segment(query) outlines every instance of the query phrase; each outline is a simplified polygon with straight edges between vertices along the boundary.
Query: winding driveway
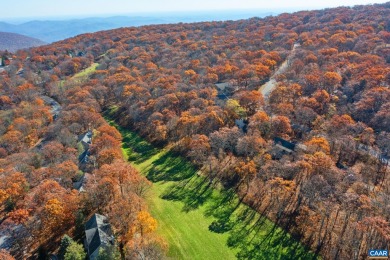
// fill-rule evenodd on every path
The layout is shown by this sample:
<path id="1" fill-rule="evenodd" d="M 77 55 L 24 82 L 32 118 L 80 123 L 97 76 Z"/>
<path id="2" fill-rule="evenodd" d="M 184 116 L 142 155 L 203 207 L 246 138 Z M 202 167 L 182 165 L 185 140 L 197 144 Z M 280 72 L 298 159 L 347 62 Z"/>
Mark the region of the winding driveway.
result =
<path id="1" fill-rule="evenodd" d="M 267 82 L 259 88 L 259 90 L 262 94 L 264 98 L 265 101 L 267 101 L 270 93 L 274 90 L 277 85 L 276 77 L 279 75 L 284 73 L 287 69 L 289 65 L 290 60 L 295 56 L 297 48 L 301 46 L 299 45 L 301 44 L 295 43 L 290 53 L 287 57 L 286 59 L 279 67 L 272 76 L 268 82 Z"/>

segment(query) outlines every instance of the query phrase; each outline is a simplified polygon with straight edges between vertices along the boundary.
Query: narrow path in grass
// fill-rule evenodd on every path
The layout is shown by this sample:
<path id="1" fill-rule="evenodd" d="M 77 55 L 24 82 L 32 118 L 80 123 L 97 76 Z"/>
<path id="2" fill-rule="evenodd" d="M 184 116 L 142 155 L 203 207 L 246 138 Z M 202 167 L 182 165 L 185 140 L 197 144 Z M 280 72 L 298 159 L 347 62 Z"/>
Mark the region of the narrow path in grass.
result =
<path id="1" fill-rule="evenodd" d="M 288 234 L 268 220 L 246 206 L 241 204 L 233 191 L 220 189 L 210 184 L 208 180 L 198 175 L 196 170 L 188 160 L 165 149 L 158 149 L 130 130 L 120 127 L 111 121 L 110 124 L 116 126 L 123 136 L 123 151 L 126 159 L 150 180 L 153 184 L 147 201 L 151 212 L 159 223 L 158 232 L 169 244 L 168 258 L 177 259 L 203 259 L 207 260 L 222 259 L 315 259 L 314 255 Z"/>

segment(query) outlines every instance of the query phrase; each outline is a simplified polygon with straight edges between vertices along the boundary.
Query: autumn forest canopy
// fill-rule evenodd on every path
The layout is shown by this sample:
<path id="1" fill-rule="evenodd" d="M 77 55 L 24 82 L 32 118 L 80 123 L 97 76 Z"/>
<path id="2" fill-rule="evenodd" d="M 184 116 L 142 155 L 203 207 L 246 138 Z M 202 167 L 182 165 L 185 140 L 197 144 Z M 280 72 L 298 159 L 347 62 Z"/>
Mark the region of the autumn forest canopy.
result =
<path id="1" fill-rule="evenodd" d="M 164 238 L 155 233 L 158 223 L 151 213 L 147 203 L 148 191 L 156 180 L 140 173 L 128 162 L 121 149 L 123 138 L 119 131 L 106 120 L 112 120 L 122 127 L 137 133 L 158 149 L 167 149 L 175 155 L 185 157 L 197 170 L 197 174 L 217 189 L 234 191 L 239 201 L 266 217 L 303 244 L 314 255 L 327 259 L 364 259 L 369 249 L 389 249 L 390 239 L 390 65 L 390 3 L 374 5 L 336 8 L 235 21 L 158 25 L 124 28 L 81 35 L 48 45 L 15 52 L 0 52 L 0 235 L 8 238 L 1 246 L 0 257 L 37 258 L 39 254 L 57 254 L 66 259 L 61 247 L 81 251 L 85 224 L 95 212 L 108 217 L 116 242 L 109 259 L 163 259 L 169 247 Z M 253 255 L 237 254 L 239 259 L 263 259 L 253 251 Z M 69 235 L 69 246 L 63 247 L 65 234 Z M 272 88 L 265 90 L 264 83 Z"/>

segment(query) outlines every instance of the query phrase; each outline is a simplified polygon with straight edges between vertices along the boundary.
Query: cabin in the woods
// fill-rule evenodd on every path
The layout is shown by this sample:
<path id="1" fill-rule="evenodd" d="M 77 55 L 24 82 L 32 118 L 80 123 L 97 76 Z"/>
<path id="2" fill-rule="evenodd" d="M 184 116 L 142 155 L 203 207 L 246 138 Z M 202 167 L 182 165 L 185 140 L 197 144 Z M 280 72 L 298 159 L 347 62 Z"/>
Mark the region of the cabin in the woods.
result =
<path id="1" fill-rule="evenodd" d="M 85 225 L 85 247 L 88 255 L 88 259 L 93 260 L 98 258 L 100 249 L 107 250 L 114 246 L 115 242 L 111 226 L 108 222 L 107 217 L 99 214 L 94 214 L 87 222 Z"/>
<path id="2" fill-rule="evenodd" d="M 216 83 L 215 85 L 217 89 L 218 92 L 217 97 L 222 100 L 228 99 L 231 95 L 232 96 L 235 90 L 235 89 L 232 85 L 232 84 L 228 82 L 223 82 L 225 83 Z"/>
<path id="3" fill-rule="evenodd" d="M 73 182 L 73 188 L 77 190 L 80 193 L 87 191 L 85 187 L 86 183 L 91 176 L 92 175 L 88 173 L 84 173 L 77 181 Z"/>
<path id="4" fill-rule="evenodd" d="M 274 145 L 271 151 L 272 157 L 272 158 L 277 160 L 281 159 L 284 155 L 288 155 L 293 153 L 294 152 L 296 148 L 296 144 L 279 137 L 275 137 L 274 140 Z"/>
<path id="5" fill-rule="evenodd" d="M 92 136 L 93 134 L 91 130 L 88 130 L 86 133 L 80 136 L 79 141 L 80 142 L 87 148 L 89 148 L 89 147 L 92 143 Z"/>
<path id="6" fill-rule="evenodd" d="M 88 148 L 87 150 L 86 150 L 79 155 L 78 160 L 79 158 L 79 163 L 84 164 L 82 163 L 87 163 L 89 160 L 88 156 L 90 155 L 89 150 Z"/>
<path id="7" fill-rule="evenodd" d="M 216 83 L 215 86 L 217 87 L 218 91 L 221 91 L 222 92 L 226 90 L 227 88 L 228 86 L 229 88 L 230 83 L 226 82 L 224 83 Z"/>
<path id="8" fill-rule="evenodd" d="M 83 153 L 82 151 L 78 158 L 80 163 L 87 163 L 88 161 L 89 150 L 90 146 L 92 143 L 92 138 L 93 134 L 91 130 L 87 130 L 89 131 L 79 137 L 79 142 L 81 145 L 83 149 Z"/>
<path id="9" fill-rule="evenodd" d="M 296 144 L 288 141 L 284 139 L 279 137 L 275 137 L 274 140 L 274 144 L 281 149 L 289 153 L 291 153 L 295 150 Z"/>

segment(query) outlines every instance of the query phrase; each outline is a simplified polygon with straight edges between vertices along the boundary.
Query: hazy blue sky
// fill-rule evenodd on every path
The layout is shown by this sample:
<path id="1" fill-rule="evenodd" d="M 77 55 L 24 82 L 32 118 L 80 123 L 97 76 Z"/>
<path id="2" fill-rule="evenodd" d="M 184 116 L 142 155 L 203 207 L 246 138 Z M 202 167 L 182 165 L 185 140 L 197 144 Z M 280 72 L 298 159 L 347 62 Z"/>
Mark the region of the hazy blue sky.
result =
<path id="1" fill-rule="evenodd" d="M 383 3 L 389 0 L 323 0 L 314 1 L 302 0 L 136 0 L 42 0 L 1 0 L 1 13 L 0 20 L 12 18 L 29 17 L 37 17 L 88 16 L 110 14 L 146 13 L 151 12 L 185 11 L 214 10 L 249 9 L 302 9 L 310 9 L 326 7 L 333 7 L 342 5 L 346 5 L 350 6 L 360 4 Z"/>

